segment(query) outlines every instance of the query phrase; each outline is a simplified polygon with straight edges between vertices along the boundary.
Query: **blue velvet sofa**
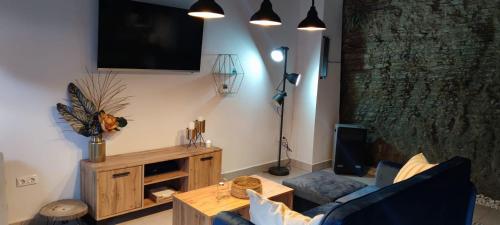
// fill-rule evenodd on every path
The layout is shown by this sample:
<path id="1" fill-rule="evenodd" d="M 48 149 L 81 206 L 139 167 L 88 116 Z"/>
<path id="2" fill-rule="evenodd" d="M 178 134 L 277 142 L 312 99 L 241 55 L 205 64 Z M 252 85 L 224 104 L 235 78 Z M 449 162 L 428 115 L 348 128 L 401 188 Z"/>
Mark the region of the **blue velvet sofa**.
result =
<path id="1" fill-rule="evenodd" d="M 393 174 L 400 167 L 395 164 L 384 163 L 379 168 L 387 169 L 388 173 L 377 172 L 377 187 L 368 187 L 338 199 L 334 202 L 326 203 L 303 213 L 311 217 L 320 214 L 325 214 L 322 225 L 471 225 L 475 202 L 475 187 L 470 181 L 470 160 L 459 157 L 455 157 L 409 179 L 395 184 L 390 184 L 394 177 L 386 174 Z M 213 225 L 252 225 L 252 223 L 231 212 L 221 212 L 214 218 Z"/>

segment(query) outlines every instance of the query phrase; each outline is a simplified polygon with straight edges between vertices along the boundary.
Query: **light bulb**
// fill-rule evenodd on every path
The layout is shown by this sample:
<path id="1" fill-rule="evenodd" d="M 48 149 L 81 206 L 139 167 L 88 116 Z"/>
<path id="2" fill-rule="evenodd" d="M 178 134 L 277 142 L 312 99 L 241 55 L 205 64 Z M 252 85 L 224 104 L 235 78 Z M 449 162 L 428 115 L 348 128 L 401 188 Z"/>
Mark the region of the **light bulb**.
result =
<path id="1" fill-rule="evenodd" d="M 276 50 L 273 50 L 271 53 L 271 58 L 276 62 L 282 62 L 284 58 L 284 55 L 282 50 L 280 49 Z"/>

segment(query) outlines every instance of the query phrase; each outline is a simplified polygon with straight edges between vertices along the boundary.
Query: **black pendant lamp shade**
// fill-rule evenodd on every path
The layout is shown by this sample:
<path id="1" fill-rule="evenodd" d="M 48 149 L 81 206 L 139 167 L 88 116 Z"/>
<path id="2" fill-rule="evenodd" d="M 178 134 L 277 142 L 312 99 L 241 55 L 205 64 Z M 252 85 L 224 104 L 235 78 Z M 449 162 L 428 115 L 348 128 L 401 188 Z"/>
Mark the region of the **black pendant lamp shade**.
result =
<path id="1" fill-rule="evenodd" d="M 276 105 L 277 104 L 279 106 L 283 105 L 284 101 L 287 96 L 287 93 L 282 91 L 279 91 L 278 93 L 273 96 L 273 99 Z"/>
<path id="2" fill-rule="evenodd" d="M 274 12 L 270 0 L 263 0 L 261 7 L 250 19 L 250 23 L 263 26 L 277 26 L 282 24 L 280 17 Z"/>
<path id="3" fill-rule="evenodd" d="M 286 75 L 286 80 L 287 80 L 292 84 L 296 86 L 299 86 L 301 79 L 301 74 L 293 73 L 289 74 Z"/>
<path id="4" fill-rule="evenodd" d="M 224 12 L 221 6 L 216 3 L 215 0 L 199 0 L 191 6 L 188 13 L 191 16 L 203 18 L 208 19 L 223 18 L 224 16 Z"/>
<path id="5" fill-rule="evenodd" d="M 312 5 L 308 13 L 306 18 L 301 22 L 300 23 L 298 27 L 299 30 L 312 31 L 319 31 L 326 30 L 326 26 L 324 22 L 319 18 L 314 2 L 314 0 L 312 0 Z"/>

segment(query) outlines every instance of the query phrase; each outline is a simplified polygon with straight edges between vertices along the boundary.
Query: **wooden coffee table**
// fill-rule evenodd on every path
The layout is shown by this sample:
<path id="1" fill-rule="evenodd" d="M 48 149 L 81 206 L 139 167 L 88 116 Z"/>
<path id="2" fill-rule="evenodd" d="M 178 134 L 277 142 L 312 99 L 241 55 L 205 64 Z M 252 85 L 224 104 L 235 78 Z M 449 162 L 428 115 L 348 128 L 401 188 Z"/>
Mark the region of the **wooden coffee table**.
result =
<path id="1" fill-rule="evenodd" d="M 217 185 L 211 186 L 191 191 L 174 195 L 173 200 L 173 225 L 211 225 L 214 216 L 223 211 L 230 211 L 238 213 L 248 220 L 249 217 L 249 200 L 235 198 L 230 195 L 228 189 L 225 197 L 217 201 Z M 293 206 L 293 189 L 290 188 L 264 178 L 255 175 L 251 176 L 261 180 L 263 188 L 263 196 L 274 201 L 282 202 L 290 208 Z"/>

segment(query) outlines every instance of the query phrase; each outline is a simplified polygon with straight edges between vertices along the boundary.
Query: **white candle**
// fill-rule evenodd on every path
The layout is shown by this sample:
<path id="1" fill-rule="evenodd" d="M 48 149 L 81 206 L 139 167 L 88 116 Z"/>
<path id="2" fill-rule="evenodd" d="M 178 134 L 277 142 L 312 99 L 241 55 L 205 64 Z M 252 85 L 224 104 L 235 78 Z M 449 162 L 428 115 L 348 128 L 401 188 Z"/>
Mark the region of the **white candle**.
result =
<path id="1" fill-rule="evenodd" d="M 197 120 L 200 121 L 204 121 L 204 118 L 201 116 L 199 116 Z"/>
<path id="2" fill-rule="evenodd" d="M 212 141 L 211 140 L 207 140 L 206 142 L 206 146 L 207 148 L 211 148 L 212 146 Z"/>
<path id="3" fill-rule="evenodd" d="M 194 122 L 190 122 L 188 125 L 189 130 L 194 130 L 195 128 L 195 123 Z"/>

